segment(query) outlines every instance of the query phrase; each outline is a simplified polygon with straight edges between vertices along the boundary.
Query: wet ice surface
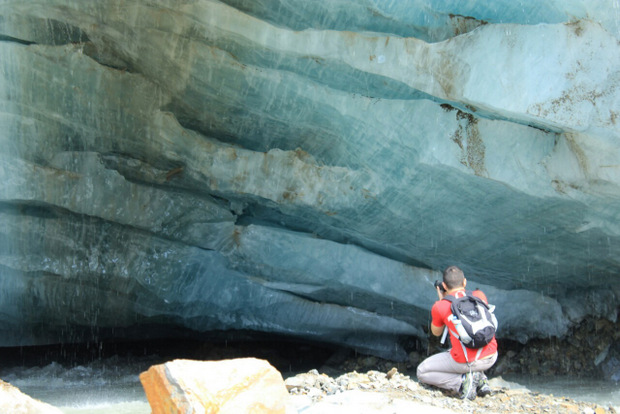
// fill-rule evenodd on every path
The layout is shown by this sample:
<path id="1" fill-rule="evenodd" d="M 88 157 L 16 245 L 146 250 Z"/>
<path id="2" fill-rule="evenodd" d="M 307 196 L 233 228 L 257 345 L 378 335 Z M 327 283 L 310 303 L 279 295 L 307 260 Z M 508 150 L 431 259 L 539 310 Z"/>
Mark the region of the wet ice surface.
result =
<path id="1" fill-rule="evenodd" d="M 23 392 L 35 398 L 60 408 L 63 412 L 69 414 L 86 413 L 146 414 L 151 412 L 139 379 L 139 374 L 152 365 L 162 362 L 161 358 L 152 356 L 118 357 L 115 356 L 68 367 L 54 361 L 40 366 L 18 366 L 0 369 L 0 378 L 19 388 Z M 514 388 L 527 387 L 530 391 L 569 397 L 575 400 L 593 402 L 606 407 L 613 406 L 618 410 L 620 406 L 620 387 L 617 383 L 592 380 L 561 378 L 529 378 L 521 376 L 507 376 L 504 382 L 495 383 L 495 387 L 506 387 Z M 292 396 L 291 400 L 294 408 L 303 413 L 345 413 L 350 412 L 381 413 L 388 409 L 394 411 L 410 411 L 416 408 L 431 408 L 418 402 L 391 399 L 388 395 L 380 393 L 365 393 L 348 391 L 325 399 L 320 403 L 312 403 L 308 396 Z M 433 407 L 434 412 L 448 412 L 441 408 Z"/>
<path id="2" fill-rule="evenodd" d="M 562 396 L 581 401 L 593 402 L 605 406 L 613 406 L 616 410 L 620 409 L 620 382 L 607 381 L 601 380 L 577 378 L 555 377 L 550 379 L 545 377 L 506 376 L 506 380 L 519 384 L 530 390 L 556 396 Z"/>
<path id="3" fill-rule="evenodd" d="M 19 366 L 0 370 L 1 379 L 17 387 L 27 395 L 62 409 L 66 413 L 150 413 L 150 408 L 139 380 L 139 374 L 157 361 L 151 357 L 139 358 L 133 361 L 112 357 L 107 359 L 77 366 L 67 367 L 55 362 L 40 366 L 29 367 Z"/>
<path id="4" fill-rule="evenodd" d="M 438 1 L 301 1 L 241 2 L 272 6 L 258 19 L 218 1 L 180 2 L 24 0 L 3 6 L 0 51 L 0 164 L 3 179 L 0 218 L 0 257 L 2 298 L 0 343 L 7 346 L 88 339 L 89 328 L 124 327 L 151 317 L 170 325 L 194 330 L 249 329 L 327 340 L 395 358 L 399 335 L 425 337 L 419 326 L 426 326 L 437 270 L 454 263 L 462 264 L 470 282 L 478 282 L 494 303 L 517 298 L 546 317 L 531 324 L 518 312 L 498 311 L 503 336 L 523 342 L 532 337 L 563 336 L 569 322 L 589 315 L 615 317 L 618 294 L 603 287 L 617 271 L 620 252 L 618 147 L 618 25 L 607 20 L 609 5 L 602 1 L 574 15 L 574 7 L 554 3 L 552 20 L 537 2 L 529 2 L 528 19 L 515 18 L 522 8 L 475 6 L 481 27 L 468 33 L 449 25 L 440 32 L 463 35 L 430 45 L 400 30 L 425 20 L 419 30 L 434 32 L 435 8 L 448 20 L 472 21 L 469 6 Z M 300 30 L 282 14 L 289 9 L 318 30 Z"/>

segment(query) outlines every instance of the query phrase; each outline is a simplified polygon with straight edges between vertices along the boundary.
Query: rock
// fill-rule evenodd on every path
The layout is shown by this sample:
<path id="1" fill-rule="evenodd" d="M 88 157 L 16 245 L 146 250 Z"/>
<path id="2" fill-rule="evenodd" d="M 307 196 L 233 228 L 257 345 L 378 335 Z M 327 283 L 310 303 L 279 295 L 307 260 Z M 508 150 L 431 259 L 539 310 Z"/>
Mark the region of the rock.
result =
<path id="1" fill-rule="evenodd" d="M 261 413 L 279 413 L 283 414 L 291 412 L 287 407 L 288 401 L 288 393 L 280 373 L 266 361 L 253 358 L 242 358 L 233 360 L 209 361 L 176 360 L 151 367 L 139 376 L 143 386 L 153 414 L 170 413 L 204 412 L 218 414 Z"/>
<path id="2" fill-rule="evenodd" d="M 23 393 L 19 389 L 4 381 L 0 380 L 0 412 L 4 413 L 21 414 L 62 414 L 61 410 L 48 404 L 42 402 L 38 400 L 34 399 Z"/>
<path id="3" fill-rule="evenodd" d="M 305 384 L 305 382 L 303 378 L 299 377 L 290 377 L 285 381 L 285 385 L 286 387 L 289 392 L 297 388 L 303 388 Z"/>

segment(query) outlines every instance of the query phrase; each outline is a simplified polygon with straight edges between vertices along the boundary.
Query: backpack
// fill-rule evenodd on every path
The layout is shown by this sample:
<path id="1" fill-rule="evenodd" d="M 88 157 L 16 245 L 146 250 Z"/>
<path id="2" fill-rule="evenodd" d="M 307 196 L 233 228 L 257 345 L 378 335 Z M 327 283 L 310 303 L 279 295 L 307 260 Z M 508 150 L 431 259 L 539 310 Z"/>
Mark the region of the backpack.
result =
<path id="1" fill-rule="evenodd" d="M 473 295 L 471 291 L 466 291 L 465 295 L 457 298 L 452 295 L 445 296 L 444 299 L 450 301 L 452 314 L 447 318 L 455 325 L 457 332 L 450 332 L 458 338 L 463 346 L 472 349 L 479 349 L 490 343 L 495 335 L 498 323 L 494 313 L 495 306 L 486 304 L 483 300 Z"/>

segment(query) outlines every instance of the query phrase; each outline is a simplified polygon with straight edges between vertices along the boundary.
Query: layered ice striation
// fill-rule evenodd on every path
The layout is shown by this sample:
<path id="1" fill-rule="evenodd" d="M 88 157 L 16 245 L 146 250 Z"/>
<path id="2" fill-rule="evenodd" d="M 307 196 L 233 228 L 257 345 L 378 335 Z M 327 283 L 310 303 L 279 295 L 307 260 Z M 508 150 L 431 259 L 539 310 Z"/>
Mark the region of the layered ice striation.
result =
<path id="1" fill-rule="evenodd" d="M 234 330 L 276 333 L 344 345 L 390 358 L 404 358 L 404 339 L 425 340 L 434 293 L 432 284 L 446 265 L 461 265 L 472 287 L 481 287 L 498 307 L 499 336 L 524 342 L 534 337 L 563 336 L 571 325 L 590 315 L 616 320 L 619 290 L 613 286 L 620 267 L 620 92 L 619 6 L 605 2 L 497 2 L 492 5 L 451 1 L 166 1 L 120 0 L 108 1 L 29 1 L 0 3 L 0 280 L 2 346 L 89 339 L 88 335 L 137 335 L 180 328 L 198 333 Z"/>

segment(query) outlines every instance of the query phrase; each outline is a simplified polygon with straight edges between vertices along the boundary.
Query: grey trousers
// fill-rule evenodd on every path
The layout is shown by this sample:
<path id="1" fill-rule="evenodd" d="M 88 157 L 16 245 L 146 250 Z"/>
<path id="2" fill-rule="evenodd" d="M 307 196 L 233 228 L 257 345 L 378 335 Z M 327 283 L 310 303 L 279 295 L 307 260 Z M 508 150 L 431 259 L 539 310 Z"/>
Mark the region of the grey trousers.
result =
<path id="1" fill-rule="evenodd" d="M 457 363 L 452 357 L 449 352 L 442 352 L 431 356 L 418 365 L 417 370 L 417 377 L 420 382 L 455 392 L 459 391 L 462 381 L 462 374 L 469 372 L 470 370 L 474 372 L 487 370 L 496 362 L 498 354 L 497 353 L 487 358 L 472 362 L 471 364 L 463 363 Z"/>

